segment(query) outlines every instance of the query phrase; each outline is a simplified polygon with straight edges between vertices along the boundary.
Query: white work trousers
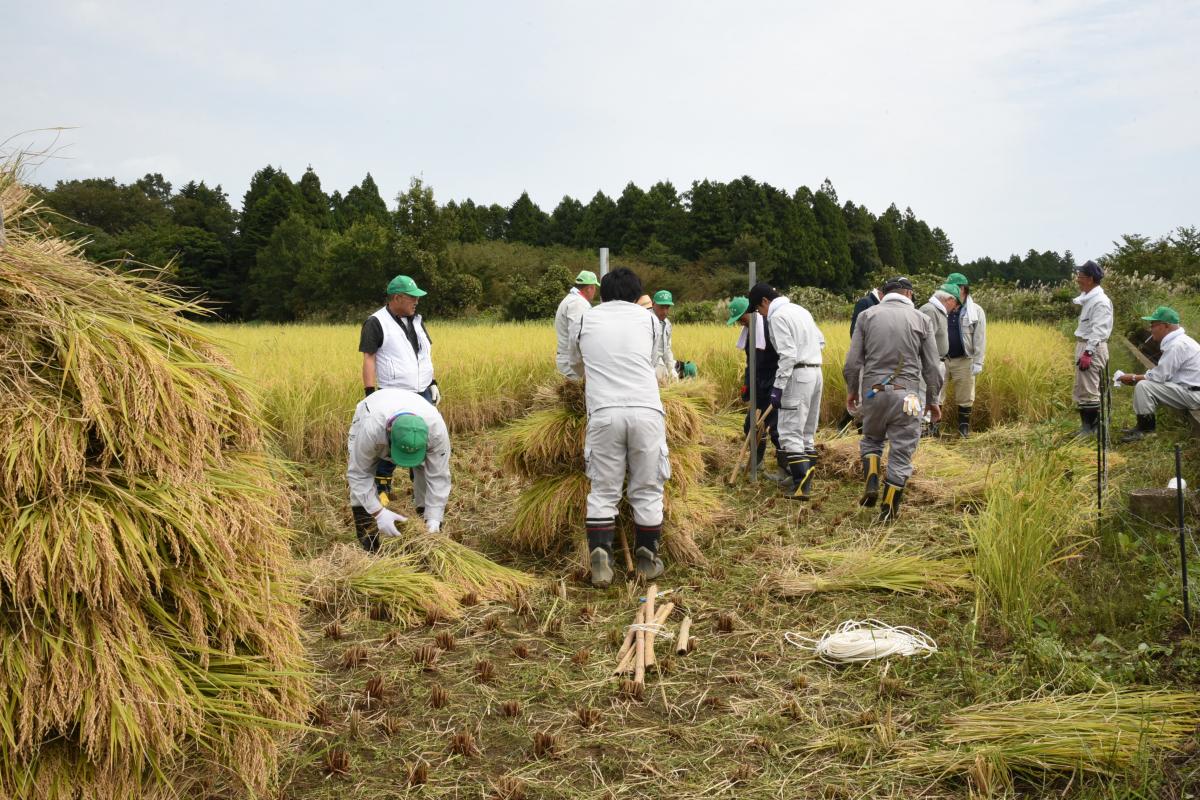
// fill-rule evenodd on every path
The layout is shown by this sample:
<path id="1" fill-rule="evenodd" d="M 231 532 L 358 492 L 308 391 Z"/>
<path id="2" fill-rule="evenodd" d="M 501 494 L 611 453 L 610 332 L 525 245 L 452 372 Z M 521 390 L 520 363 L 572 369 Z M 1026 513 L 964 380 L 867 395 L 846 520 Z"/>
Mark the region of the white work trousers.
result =
<path id="1" fill-rule="evenodd" d="M 782 449 L 789 454 L 815 453 L 815 434 L 818 424 L 823 388 L 823 373 L 820 367 L 795 367 L 783 392 L 778 418 L 778 433 Z"/>
<path id="2" fill-rule="evenodd" d="M 1194 391 L 1181 384 L 1144 380 L 1134 384 L 1133 407 L 1137 415 L 1153 415 L 1160 406 L 1190 411 L 1200 408 L 1200 390 Z"/>
<path id="3" fill-rule="evenodd" d="M 587 475 L 591 484 L 587 502 L 587 518 L 592 519 L 616 518 L 627 473 L 628 485 L 625 494 L 631 507 L 635 524 L 646 526 L 660 526 L 663 520 L 663 497 L 664 485 L 670 474 L 664 415 L 657 410 L 637 407 L 607 407 L 590 414 L 587 425 L 584 454 Z"/>

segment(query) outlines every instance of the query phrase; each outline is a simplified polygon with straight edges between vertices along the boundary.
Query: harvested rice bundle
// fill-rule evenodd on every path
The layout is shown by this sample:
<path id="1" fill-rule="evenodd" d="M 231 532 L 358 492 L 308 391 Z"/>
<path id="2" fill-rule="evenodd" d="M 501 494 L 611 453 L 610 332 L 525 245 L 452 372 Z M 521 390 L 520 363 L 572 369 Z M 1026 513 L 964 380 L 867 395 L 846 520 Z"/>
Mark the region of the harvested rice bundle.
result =
<path id="1" fill-rule="evenodd" d="M 401 624 L 415 624 L 432 610 L 447 618 L 457 616 L 460 610 L 457 598 L 461 593 L 437 577 L 422 570 L 417 555 L 388 553 L 368 554 L 356 545 L 336 544 L 321 556 L 298 566 L 298 577 L 304 599 L 312 606 L 335 616 L 340 616 L 352 610 L 369 611 L 381 607 L 386 610 L 389 619 Z"/>
<path id="2" fill-rule="evenodd" d="M 261 408 L 242 380 L 231 372 L 204 331 L 182 315 L 199 309 L 171 298 L 150 280 L 110 272 L 84 260 L 74 245 L 48 237 L 12 167 L 0 170 L 0 207 L 10 228 L 0 263 L 0 565 L 0 795 L 41 799 L 261 795 L 273 785 L 280 732 L 303 719 L 307 699 L 296 603 L 287 580 L 291 568 L 281 482 L 286 472 L 264 449 Z"/>
<path id="3" fill-rule="evenodd" d="M 456 588 L 460 594 L 473 593 L 483 600 L 498 600 L 513 599 L 521 591 L 535 585 L 535 579 L 531 575 L 496 563 L 478 551 L 440 535 L 429 535 L 422 532 L 404 540 L 394 540 L 385 550 L 411 554 L 424 568 L 445 583 Z"/>
<path id="4" fill-rule="evenodd" d="M 794 568 L 775 572 L 770 581 L 776 595 L 787 598 L 801 597 L 818 592 L 864 589 L 878 589 L 902 593 L 920 593 L 930 590 L 943 593 L 970 588 L 969 563 L 963 559 L 937 559 L 877 547 L 842 550 L 813 548 L 792 551 L 797 559 L 825 569 L 821 574 L 800 572 Z"/>
<path id="5" fill-rule="evenodd" d="M 905 488 L 914 501 L 929 505 L 955 507 L 980 503 L 986 490 L 989 476 L 989 466 L 965 457 L 954 448 L 933 441 L 923 440 L 913 458 L 914 471 Z M 847 479 L 862 480 L 861 458 L 858 437 L 838 437 L 818 443 L 818 449 L 821 455 L 820 465 L 832 474 Z"/>
<path id="6" fill-rule="evenodd" d="M 1042 697 L 968 707 L 947 719 L 943 728 L 932 735 L 929 750 L 906 758 L 892 765 L 931 776 L 953 772 L 968 775 L 982 794 L 1011 789 L 1016 775 L 1039 780 L 1049 773 L 1093 773 L 1119 776 L 1150 748 L 1178 752 L 1191 743 L 1200 720 L 1200 693 L 1124 689 L 1108 692 Z"/>

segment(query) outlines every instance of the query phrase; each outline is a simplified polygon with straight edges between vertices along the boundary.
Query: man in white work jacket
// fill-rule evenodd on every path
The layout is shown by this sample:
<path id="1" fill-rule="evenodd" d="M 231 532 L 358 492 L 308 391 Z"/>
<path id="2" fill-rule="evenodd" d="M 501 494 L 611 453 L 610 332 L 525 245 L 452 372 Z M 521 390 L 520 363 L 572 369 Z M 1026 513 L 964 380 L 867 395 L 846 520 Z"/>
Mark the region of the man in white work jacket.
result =
<path id="1" fill-rule="evenodd" d="M 574 285 L 560 303 L 555 313 L 555 328 L 557 341 L 556 358 L 556 368 L 561 375 L 569 380 L 576 381 L 581 380 L 583 376 L 573 371 L 570 361 L 570 339 L 577 334 L 582 317 L 591 307 L 600 284 L 594 272 L 583 270 L 577 274 Z"/>
<path id="2" fill-rule="evenodd" d="M 357 536 L 364 549 L 373 552 L 379 549 L 381 538 L 401 535 L 397 524 L 405 522 L 407 518 L 389 509 L 381 500 L 375 484 L 378 464 L 384 463 L 413 470 L 414 501 L 424 518 L 427 532 L 439 533 L 450 491 L 450 438 L 444 421 L 437 409 L 419 394 L 404 389 L 379 389 L 358 403 L 348 435 L 348 463 L 346 475 Z"/>
<path id="3" fill-rule="evenodd" d="M 1160 345 L 1161 355 L 1157 365 L 1143 374 L 1125 374 L 1120 377 L 1121 384 L 1134 386 L 1133 406 L 1137 420 L 1136 428 L 1125 430 L 1121 442 L 1126 443 L 1139 441 L 1156 431 L 1156 411 L 1161 406 L 1188 411 L 1200 409 L 1200 345 L 1181 328 L 1179 314 L 1170 307 L 1160 305 L 1151 315 L 1140 318 L 1150 324 L 1151 338 Z"/>
<path id="4" fill-rule="evenodd" d="M 418 300 L 426 294 L 409 275 L 397 275 L 388 283 L 386 304 L 375 312 L 366 320 L 361 329 L 359 351 L 363 353 L 362 376 L 365 396 L 370 396 L 376 389 L 395 388 L 413 391 L 435 406 L 440 402 L 441 395 L 435 379 L 431 355 L 432 343 L 421 316 L 417 312 Z M 384 494 L 391 491 L 394 466 L 389 462 L 382 462 L 376 479 L 378 492 Z"/>
<path id="5" fill-rule="evenodd" d="M 784 297 L 768 284 L 760 283 L 751 289 L 749 296 L 750 308 L 758 312 L 765 320 L 767 334 L 778 354 L 778 364 L 770 397 L 771 405 L 779 409 L 778 428 L 780 444 L 786 453 L 792 481 L 791 499 L 806 500 L 811 496 L 811 483 L 817 460 L 815 438 L 823 390 L 822 353 L 825 341 L 808 310 Z"/>
<path id="6" fill-rule="evenodd" d="M 654 357 L 654 367 L 657 379 L 662 385 L 678 378 L 675 359 L 672 348 L 672 324 L 669 318 L 669 314 L 673 304 L 673 294 L 667 290 L 658 290 L 652 297 L 652 312 L 659 326 L 658 335 L 658 341 Z"/>
<path id="7" fill-rule="evenodd" d="M 629 476 L 625 496 L 631 508 L 636 532 L 635 552 L 637 576 L 652 580 L 665 570 L 657 551 L 662 529 L 664 484 L 670 476 L 664 414 L 653 364 L 657 343 L 657 320 L 636 303 L 643 291 L 640 279 L 629 268 L 616 268 L 601 279 L 601 303 L 583 316 L 579 334 L 572 342 L 571 357 L 574 368 L 585 375 L 585 398 L 588 416 L 584 457 L 590 488 L 587 500 L 586 532 L 592 584 L 601 589 L 611 585 L 613 544 L 622 489 Z"/>

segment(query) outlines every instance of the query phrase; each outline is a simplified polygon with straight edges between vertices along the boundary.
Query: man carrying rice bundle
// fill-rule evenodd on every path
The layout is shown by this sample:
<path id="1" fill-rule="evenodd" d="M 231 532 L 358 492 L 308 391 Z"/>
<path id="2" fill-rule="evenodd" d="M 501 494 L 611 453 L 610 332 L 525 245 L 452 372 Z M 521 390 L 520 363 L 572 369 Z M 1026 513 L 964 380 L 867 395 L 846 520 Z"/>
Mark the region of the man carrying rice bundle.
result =
<path id="1" fill-rule="evenodd" d="M 560 303 L 555 315 L 555 328 L 557 340 L 556 367 L 559 373 L 569 380 L 578 381 L 583 376 L 572 371 L 570 360 L 570 341 L 578 332 L 580 322 L 583 316 L 591 307 L 600 284 L 594 272 L 583 270 L 576 276 L 574 285 Z"/>
<path id="2" fill-rule="evenodd" d="M 583 317 L 578 336 L 571 343 L 572 368 L 585 376 L 585 399 L 588 416 L 584 453 L 586 474 L 590 481 L 585 524 L 592 585 L 606 589 L 613 579 L 612 560 L 618 510 L 627 473 L 628 485 L 624 493 L 631 507 L 636 533 L 636 570 L 639 577 L 652 580 L 663 572 L 664 566 L 657 552 L 662 529 L 664 483 L 670 476 L 664 412 L 654 368 L 654 356 L 658 349 L 658 321 L 637 304 L 643 290 L 639 277 L 628 268 L 616 268 L 601 280 L 601 303 Z"/>
<path id="3" fill-rule="evenodd" d="M 440 528 L 451 485 L 450 470 L 450 438 L 444 420 L 436 408 L 418 393 L 400 389 L 379 389 L 358 403 L 349 432 L 347 477 L 357 537 L 365 550 L 377 552 L 382 537 L 401 535 L 397 524 L 408 520 L 382 504 L 375 485 L 376 469 L 381 464 L 412 469 L 415 505 L 419 514 L 423 514 L 427 531 L 436 534 Z"/>
<path id="4" fill-rule="evenodd" d="M 912 459 L 920 439 L 920 419 L 923 409 L 928 409 L 933 423 L 941 420 L 940 408 L 936 401 L 942 382 L 938 369 L 939 361 L 932 322 L 914 307 L 912 300 L 913 286 L 907 278 L 897 277 L 885 283 L 883 301 L 860 314 L 847 354 L 843 374 L 847 388 L 847 408 L 852 411 L 861 408 L 863 435 L 860 445 L 865 484 L 861 505 L 872 507 L 878 502 L 880 490 L 880 463 L 885 441 L 890 444 L 880 521 L 894 520 L 898 514 L 904 487 L 912 473 Z M 922 377 L 926 385 L 925 398 L 919 398 L 916 391 Z M 865 391 L 860 403 L 858 388 L 860 379 Z"/>
<path id="5" fill-rule="evenodd" d="M 767 335 L 778 354 L 778 362 L 769 403 L 779 409 L 778 425 L 779 439 L 787 455 L 788 467 L 792 480 L 791 499 L 806 500 L 810 498 L 811 483 L 817 459 L 815 437 L 823 389 L 822 352 L 825 342 L 809 311 L 780 294 L 768 284 L 761 283 L 754 286 L 749 293 L 749 307 L 764 317 Z"/>

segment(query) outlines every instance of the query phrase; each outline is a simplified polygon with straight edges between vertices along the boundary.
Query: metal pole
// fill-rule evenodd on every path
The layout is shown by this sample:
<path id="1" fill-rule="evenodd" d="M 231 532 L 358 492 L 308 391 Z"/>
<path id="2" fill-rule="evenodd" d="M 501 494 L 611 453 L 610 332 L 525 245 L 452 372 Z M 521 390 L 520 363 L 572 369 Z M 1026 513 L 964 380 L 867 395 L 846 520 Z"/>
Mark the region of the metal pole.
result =
<path id="1" fill-rule="evenodd" d="M 599 248 L 600 270 L 600 276 L 603 277 L 608 273 L 609 263 L 609 248 L 605 247 Z"/>
<path id="2" fill-rule="evenodd" d="M 1180 444 L 1175 444 L 1175 462 L 1178 530 L 1181 565 L 1181 571 L 1184 617 L 1190 628 L 1191 622 L 1187 557 L 1185 542 L 1185 513 L 1184 490 L 1181 465 L 1182 461 Z"/>
<path id="3" fill-rule="evenodd" d="M 756 382 L 757 341 L 756 334 L 759 315 L 756 308 L 748 308 L 751 314 L 747 331 L 747 356 L 749 400 L 748 419 L 751 426 L 750 469 L 750 482 L 755 482 L 757 478 L 758 462 L 757 454 L 759 441 L 756 422 L 757 418 L 757 389 Z M 749 288 L 752 289 L 756 283 L 756 262 L 751 261 L 748 265 Z"/>

